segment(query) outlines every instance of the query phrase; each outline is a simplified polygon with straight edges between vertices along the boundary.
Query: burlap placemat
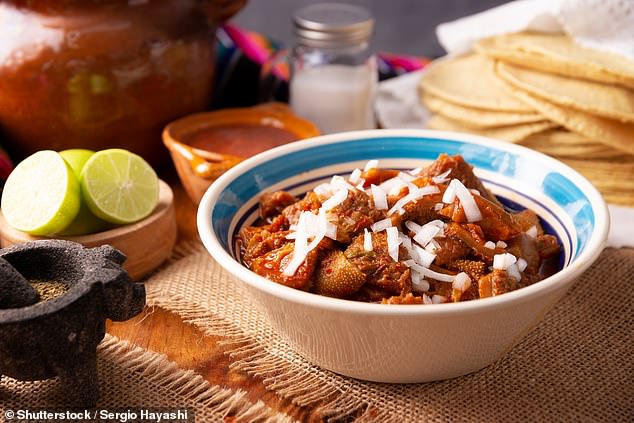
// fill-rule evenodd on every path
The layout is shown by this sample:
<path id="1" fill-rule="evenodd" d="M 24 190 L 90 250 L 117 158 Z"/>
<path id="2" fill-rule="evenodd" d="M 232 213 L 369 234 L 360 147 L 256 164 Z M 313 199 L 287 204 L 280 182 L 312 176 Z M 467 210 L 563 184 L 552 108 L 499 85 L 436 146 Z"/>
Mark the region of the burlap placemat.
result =
<path id="1" fill-rule="evenodd" d="M 147 421 L 140 418 L 141 410 L 181 412 L 181 416 L 187 416 L 189 422 L 220 422 L 228 416 L 239 422 L 263 421 L 274 422 L 292 422 L 288 416 L 273 411 L 260 401 L 253 403 L 246 398 L 246 392 L 213 386 L 193 371 L 180 369 L 164 355 L 148 351 L 111 336 L 107 335 L 98 348 L 98 366 L 100 378 L 100 399 L 96 408 L 88 411 L 95 411 L 100 418 L 84 420 L 75 419 L 70 421 L 121 421 L 135 413 L 139 416 L 138 421 Z M 5 411 L 30 410 L 35 413 L 40 410 L 63 412 L 59 405 L 64 403 L 63 391 L 57 378 L 44 381 L 20 382 L 4 376 L 0 384 L 0 421 L 9 421 L 5 417 Z M 104 419 L 104 411 L 111 413 L 122 413 L 113 420 Z M 11 421 L 42 421 L 38 419 L 12 419 Z M 131 419 L 126 422 L 134 422 L 138 419 Z"/>
<path id="2" fill-rule="evenodd" d="M 309 407 L 324 418 L 333 420 L 354 418 L 360 421 L 427 421 L 431 422 L 482 421 L 596 421 L 607 422 L 634 421 L 634 300 L 634 249 L 607 249 L 564 298 L 528 336 L 505 356 L 486 369 L 460 378 L 432 383 L 402 385 L 371 383 L 347 378 L 313 366 L 293 351 L 274 331 L 264 316 L 235 280 L 210 258 L 201 246 L 196 246 L 147 282 L 148 303 L 171 310 L 209 335 L 222 336 L 233 367 L 260 378 L 267 387 L 300 406 Z"/>

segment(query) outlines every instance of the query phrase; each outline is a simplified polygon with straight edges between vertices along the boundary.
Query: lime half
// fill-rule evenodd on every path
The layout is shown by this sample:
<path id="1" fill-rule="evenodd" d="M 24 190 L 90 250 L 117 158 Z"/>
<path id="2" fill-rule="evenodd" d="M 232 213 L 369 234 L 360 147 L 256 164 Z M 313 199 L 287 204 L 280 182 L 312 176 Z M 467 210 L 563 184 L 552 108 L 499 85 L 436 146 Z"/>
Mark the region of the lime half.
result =
<path id="1" fill-rule="evenodd" d="M 67 227 L 76 216 L 80 206 L 80 185 L 72 169 L 62 157 L 56 151 L 44 150 L 33 154 L 18 164 L 5 183 L 0 206 L 7 222 L 13 227 L 24 232 L 35 235 L 49 235 L 60 231 Z"/>
<path id="2" fill-rule="evenodd" d="M 126 224 L 138 221 L 148 216 L 154 209 L 158 202 L 159 188 L 158 178 L 154 170 L 142 157 L 123 149 L 109 149 L 100 151 L 94 154 L 86 161 L 81 172 L 81 187 L 85 202 L 93 214 L 106 221 L 118 224 Z"/>
<path id="3" fill-rule="evenodd" d="M 74 220 L 64 229 L 56 234 L 62 236 L 72 236 L 90 234 L 110 228 L 112 224 L 101 219 L 94 215 L 90 210 L 82 196 L 79 210 Z M 81 178 L 81 172 L 85 164 L 88 160 L 95 152 L 87 149 L 69 149 L 58 152 L 72 168 L 79 181 Z"/>
<path id="4" fill-rule="evenodd" d="M 95 151 L 86 149 L 76 148 L 78 149 L 69 149 L 58 152 L 66 161 L 71 167 L 79 180 L 82 168 L 90 157 L 95 154 Z"/>

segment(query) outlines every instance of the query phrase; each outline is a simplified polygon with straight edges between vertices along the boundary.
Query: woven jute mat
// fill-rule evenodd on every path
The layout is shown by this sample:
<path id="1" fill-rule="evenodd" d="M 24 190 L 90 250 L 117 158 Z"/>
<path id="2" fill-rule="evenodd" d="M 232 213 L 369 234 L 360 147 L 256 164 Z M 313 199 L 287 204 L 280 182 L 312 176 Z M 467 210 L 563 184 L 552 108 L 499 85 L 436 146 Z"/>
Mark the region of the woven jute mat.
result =
<path id="1" fill-rule="evenodd" d="M 267 388 L 328 421 L 403 422 L 521 422 L 532 421 L 629 422 L 634 420 L 634 249 L 607 249 L 564 298 L 526 338 L 497 362 L 478 372 L 455 379 L 430 383 L 401 385 L 365 382 L 344 377 L 314 366 L 295 353 L 273 329 L 237 281 L 216 264 L 199 243 L 178 247 L 172 261 L 147 281 L 148 305 L 171 310 L 207 334 L 224 338 L 223 346 L 235 369 L 261 379 Z M 186 409 L 194 413 L 196 422 L 223 421 L 227 415 L 237 421 L 291 421 L 286 415 L 275 412 L 262 403 L 249 401 L 244 392 L 211 385 L 195 372 L 181 369 L 163 355 L 148 351 L 107 335 L 99 347 L 98 362 L 102 395 L 97 408 L 114 410 L 148 408 L 159 409 Z M 57 379 L 25 383 L 4 377 L 0 383 L 0 421 L 5 410 L 49 408 L 59 403 L 63 392 Z"/>
<path id="2" fill-rule="evenodd" d="M 347 378 L 313 366 L 293 351 L 268 323 L 264 315 L 235 279 L 229 275 L 199 246 L 194 246 L 147 282 L 148 303 L 173 311 L 208 334 L 225 338 L 224 347 L 232 360 L 232 366 L 262 380 L 267 388 L 303 407 L 307 407 L 326 420 L 458 422 L 560 421 L 627 422 L 634 420 L 634 249 L 606 249 L 595 264 L 581 277 L 563 299 L 527 337 L 501 359 L 481 371 L 455 379 L 430 383 L 401 385 L 372 383 Z"/>
<path id="3" fill-rule="evenodd" d="M 292 422 L 290 418 L 269 408 L 260 401 L 253 403 L 246 398 L 246 392 L 233 390 L 211 385 L 195 372 L 181 369 L 164 355 L 142 349 L 125 341 L 107 335 L 98 348 L 98 369 L 100 377 L 100 398 L 95 408 L 87 410 L 94 419 L 53 419 L 57 421 L 134 422 L 148 420 L 141 417 L 141 410 L 152 412 L 180 412 L 178 422 L 222 422 L 227 415 L 238 421 Z M 22 382 L 4 376 L 0 384 L 0 421 L 19 421 L 40 422 L 44 420 L 33 418 L 41 410 L 60 413 L 67 412 L 59 405 L 65 403 L 64 392 L 57 378 L 42 381 Z M 32 414 L 26 419 L 8 418 L 7 411 L 17 413 L 20 410 L 29 410 Z M 137 415 L 138 419 L 130 418 L 133 414 Z"/>

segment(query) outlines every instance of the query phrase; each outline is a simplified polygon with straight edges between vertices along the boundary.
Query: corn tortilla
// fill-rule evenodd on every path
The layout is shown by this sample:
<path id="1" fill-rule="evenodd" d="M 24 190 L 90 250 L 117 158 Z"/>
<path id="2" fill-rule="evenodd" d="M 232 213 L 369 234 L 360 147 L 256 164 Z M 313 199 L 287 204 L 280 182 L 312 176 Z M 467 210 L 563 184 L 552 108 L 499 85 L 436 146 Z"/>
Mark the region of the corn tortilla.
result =
<path id="1" fill-rule="evenodd" d="M 571 77 L 575 77 L 605 83 L 619 84 L 631 89 L 634 88 L 634 62 L 620 55 L 582 47 L 575 43 L 567 35 L 533 32 L 516 33 L 499 35 L 478 41 L 474 46 L 475 51 L 493 58 L 525 67 Z"/>
<path id="2" fill-rule="evenodd" d="M 468 54 L 458 57 L 438 60 L 432 63 L 421 79 L 420 86 L 421 94 L 428 93 L 442 99 L 462 106 L 495 111 L 527 113 L 534 112 L 529 107 L 514 98 L 499 81 L 494 72 L 494 62 L 485 56 L 474 54 Z"/>
<path id="3" fill-rule="evenodd" d="M 427 126 L 430 128 L 444 130 L 469 133 L 488 137 L 514 143 L 522 140 L 532 135 L 559 126 L 554 123 L 547 121 L 540 122 L 490 128 L 476 128 L 467 126 L 462 123 L 448 118 L 442 115 L 436 114 L 429 119 Z"/>
<path id="4" fill-rule="evenodd" d="M 520 144 L 530 148 L 544 153 L 557 158 L 563 158 L 583 160 L 601 160 L 630 161 L 634 162 L 634 155 L 629 155 L 604 144 L 590 139 L 564 129 L 555 129 L 531 135 L 521 141 Z"/>
<path id="5" fill-rule="evenodd" d="M 614 84 L 606 84 L 546 73 L 498 61 L 496 65 L 496 73 L 507 82 L 519 89 L 559 105 L 583 111 L 595 115 L 627 122 L 634 122 L 634 91 Z"/>
<path id="6" fill-rule="evenodd" d="M 537 113 L 522 113 L 490 110 L 467 107 L 452 103 L 427 93 L 422 95 L 422 100 L 425 106 L 431 111 L 476 128 L 487 128 L 520 124 L 540 122 L 545 120 L 542 116 Z"/>
<path id="7" fill-rule="evenodd" d="M 612 161 L 562 159 L 560 160 L 576 170 L 584 176 L 598 189 L 605 199 L 610 203 L 634 207 L 634 180 L 631 175 L 634 175 L 634 162 L 616 163 Z"/>
<path id="8" fill-rule="evenodd" d="M 597 140 L 602 143 L 621 151 L 630 154 L 634 154 L 634 123 L 625 123 L 593 115 L 580 111 L 560 106 L 553 103 L 532 95 L 524 91 L 513 88 L 513 94 L 519 99 L 537 110 L 543 115 L 552 121 L 572 131 L 591 139 Z"/>

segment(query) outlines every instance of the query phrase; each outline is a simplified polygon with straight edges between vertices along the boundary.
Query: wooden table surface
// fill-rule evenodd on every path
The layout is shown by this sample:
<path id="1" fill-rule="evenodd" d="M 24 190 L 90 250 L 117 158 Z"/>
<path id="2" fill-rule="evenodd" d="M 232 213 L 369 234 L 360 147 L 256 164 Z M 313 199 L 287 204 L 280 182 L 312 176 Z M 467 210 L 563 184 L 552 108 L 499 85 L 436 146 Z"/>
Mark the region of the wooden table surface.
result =
<path id="1" fill-rule="evenodd" d="M 315 421 L 319 420 L 308 410 L 295 406 L 289 401 L 266 389 L 261 380 L 229 368 L 230 361 L 217 344 L 222 338 L 204 335 L 196 326 L 184 323 L 178 315 L 169 311 L 156 307 L 152 309 L 147 308 L 139 315 L 125 322 L 107 322 L 107 332 L 112 335 L 131 342 L 143 348 L 164 354 L 171 360 L 179 364 L 181 368 L 194 370 L 212 384 L 234 389 L 241 389 L 247 392 L 249 399 L 253 402 L 260 400 L 272 408 L 285 413 L 292 417 L 302 421 Z M 197 208 L 184 191 L 172 169 L 161 173 L 161 177 L 169 183 L 174 192 L 179 241 L 197 238 L 197 233 L 195 217 Z"/>

